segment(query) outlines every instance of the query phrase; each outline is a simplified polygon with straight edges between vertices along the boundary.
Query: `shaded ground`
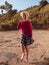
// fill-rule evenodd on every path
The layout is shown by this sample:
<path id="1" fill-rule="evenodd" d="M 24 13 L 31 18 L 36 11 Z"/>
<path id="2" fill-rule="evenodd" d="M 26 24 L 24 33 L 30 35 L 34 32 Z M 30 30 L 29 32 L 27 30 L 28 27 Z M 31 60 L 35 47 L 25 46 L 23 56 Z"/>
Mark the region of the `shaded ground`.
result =
<path id="1" fill-rule="evenodd" d="M 0 32 L 0 65 L 49 65 L 43 58 L 44 58 L 44 54 L 47 52 L 49 52 L 49 43 L 48 45 L 49 41 L 49 31 L 45 30 L 33 30 L 33 36 L 34 40 L 35 40 L 33 44 L 28 47 L 29 49 L 29 63 L 25 63 L 24 60 L 22 62 L 18 62 L 19 57 L 20 58 L 22 50 L 21 49 L 21 44 L 20 43 L 21 39 L 21 35 L 20 31 L 10 31 L 4 32 Z"/>

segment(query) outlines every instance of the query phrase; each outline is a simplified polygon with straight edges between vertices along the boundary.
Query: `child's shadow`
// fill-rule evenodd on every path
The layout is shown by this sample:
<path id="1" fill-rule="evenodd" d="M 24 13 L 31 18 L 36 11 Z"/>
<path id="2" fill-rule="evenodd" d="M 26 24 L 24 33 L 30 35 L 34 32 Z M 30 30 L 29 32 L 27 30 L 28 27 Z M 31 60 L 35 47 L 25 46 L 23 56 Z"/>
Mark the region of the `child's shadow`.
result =
<path id="1" fill-rule="evenodd" d="M 42 61 L 40 62 L 33 62 L 30 64 L 34 65 L 32 64 L 37 65 L 49 65 L 49 63 L 47 62 Z"/>

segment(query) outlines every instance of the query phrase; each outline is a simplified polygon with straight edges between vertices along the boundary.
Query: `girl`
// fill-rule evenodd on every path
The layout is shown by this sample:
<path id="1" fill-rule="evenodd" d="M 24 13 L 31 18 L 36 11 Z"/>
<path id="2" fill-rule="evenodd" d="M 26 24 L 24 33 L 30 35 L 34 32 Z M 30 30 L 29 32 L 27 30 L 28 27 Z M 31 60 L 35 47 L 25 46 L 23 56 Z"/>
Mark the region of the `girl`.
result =
<path id="1" fill-rule="evenodd" d="M 28 45 L 32 43 L 32 25 L 29 19 L 29 13 L 26 11 L 21 12 L 20 14 L 22 18 L 22 20 L 20 20 L 17 26 L 17 29 L 21 29 L 22 33 L 22 37 L 21 41 L 22 45 L 22 52 L 21 61 L 22 61 L 25 55 L 25 50 L 26 52 L 26 56 L 25 61 L 28 62 L 28 53 L 29 53 L 28 49 Z"/>

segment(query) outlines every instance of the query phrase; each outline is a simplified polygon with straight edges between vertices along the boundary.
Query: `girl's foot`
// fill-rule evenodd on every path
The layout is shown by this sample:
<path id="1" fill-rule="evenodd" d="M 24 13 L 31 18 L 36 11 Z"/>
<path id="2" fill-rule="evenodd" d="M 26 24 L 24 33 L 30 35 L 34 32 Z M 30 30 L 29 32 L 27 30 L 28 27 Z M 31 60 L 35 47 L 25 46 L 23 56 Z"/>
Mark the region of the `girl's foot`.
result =
<path id="1" fill-rule="evenodd" d="M 20 61 L 22 61 L 24 57 L 24 52 L 21 57 Z"/>
<path id="2" fill-rule="evenodd" d="M 26 58 L 25 60 L 26 64 L 28 61 Z"/>
<path id="3" fill-rule="evenodd" d="M 28 62 L 28 58 L 25 58 L 25 62 Z"/>

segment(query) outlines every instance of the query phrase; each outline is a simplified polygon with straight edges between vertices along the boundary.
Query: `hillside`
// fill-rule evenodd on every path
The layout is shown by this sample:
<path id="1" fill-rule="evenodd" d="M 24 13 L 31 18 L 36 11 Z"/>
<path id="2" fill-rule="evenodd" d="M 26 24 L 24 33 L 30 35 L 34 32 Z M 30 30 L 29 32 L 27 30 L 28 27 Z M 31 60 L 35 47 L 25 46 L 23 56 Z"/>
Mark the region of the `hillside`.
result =
<path id="1" fill-rule="evenodd" d="M 36 6 L 25 9 L 25 10 L 29 12 L 30 16 L 30 18 L 33 24 L 33 28 L 38 29 L 49 29 L 49 4 L 44 5 L 46 6 L 41 7 L 41 5 Z M 13 10 L 10 11 L 4 14 L 0 14 L 0 30 L 15 30 L 16 28 L 16 26 L 18 22 L 21 18 L 19 14 L 21 11 L 20 12 L 16 12 Z"/>

